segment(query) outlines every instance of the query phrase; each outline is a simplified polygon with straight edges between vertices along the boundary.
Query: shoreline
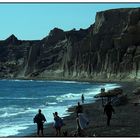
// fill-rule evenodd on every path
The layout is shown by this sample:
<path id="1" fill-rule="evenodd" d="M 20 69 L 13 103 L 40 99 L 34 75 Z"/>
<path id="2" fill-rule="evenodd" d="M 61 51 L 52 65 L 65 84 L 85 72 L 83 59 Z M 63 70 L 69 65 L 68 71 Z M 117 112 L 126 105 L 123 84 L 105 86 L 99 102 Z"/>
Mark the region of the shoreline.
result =
<path id="1" fill-rule="evenodd" d="M 88 116 L 88 118 L 90 121 L 90 123 L 86 131 L 88 137 L 94 137 L 94 135 L 97 137 L 133 137 L 140 136 L 139 132 L 140 130 L 140 122 L 138 113 L 140 113 L 140 106 L 138 105 L 137 107 L 133 105 L 133 104 L 129 102 L 133 97 L 132 91 L 137 88 L 140 84 L 139 82 L 118 82 L 122 87 L 124 93 L 127 94 L 128 99 L 128 103 L 127 104 L 118 106 L 114 106 L 116 113 L 112 116 L 111 125 L 112 126 L 108 127 L 106 125 L 106 117 L 107 116 L 103 115 L 103 108 L 101 105 L 101 100 L 99 99 L 94 102 L 88 103 L 83 105 L 85 111 Z M 68 108 L 68 112 L 70 112 L 70 115 L 65 117 L 59 116 L 62 117 L 64 122 L 66 125 L 62 127 L 62 132 L 64 131 L 68 131 L 68 137 L 71 137 L 71 132 L 76 130 L 76 123 L 74 110 L 75 106 L 71 106 L 73 107 Z M 52 126 L 53 123 L 48 123 L 50 124 L 45 124 L 44 129 L 44 137 L 55 137 L 55 131 L 53 127 Z M 37 137 L 36 134 L 36 132 L 34 132 L 27 136 L 24 137 Z M 133 116 L 134 112 L 136 114 Z"/>
<path id="2" fill-rule="evenodd" d="M 70 81 L 83 82 L 87 82 L 91 83 L 94 82 L 109 83 L 107 82 L 114 83 L 130 83 L 134 82 L 139 83 L 140 81 L 140 79 L 127 79 L 121 80 L 123 79 L 119 80 L 121 79 L 99 79 L 85 78 L 66 78 L 62 77 L 64 78 L 49 77 L 45 78 L 38 77 L 34 78 L 32 77 L 28 78 L 30 77 L 26 78 L 27 77 L 20 78 L 17 77 L 13 78 L 6 78 L 4 79 L 0 78 L 0 80 L 31 80 L 38 81 L 36 80 L 46 81 Z"/>
<path id="3" fill-rule="evenodd" d="M 16 132 L 18 133 L 10 136 L 5 136 L 8 137 L 24 137 L 28 135 L 30 135 L 30 133 L 35 132 L 36 127 L 36 123 L 35 126 L 33 123 L 31 126 L 27 126 L 28 128 L 21 130 L 17 130 L 20 132 Z M 88 84 L 94 85 L 94 83 L 90 83 Z M 66 110 L 64 114 L 64 115 L 67 114 Z M 65 109 L 68 110 L 68 107 Z M 16 81 L 16 80 L 12 79 L 14 80 L 12 81 Z M 74 82 L 74 84 L 76 83 L 78 82 Z M 105 85 L 107 84 L 105 83 L 104 83 Z M 74 103 L 77 104 L 77 103 L 78 102 Z M 109 83 L 111 84 L 110 81 Z M 46 114 L 47 116 L 47 111 Z M 3 80 L 5 80 L 4 78 Z M 17 82 L 18 81 L 19 81 L 18 79 Z M 101 82 L 100 84 L 102 84 Z M 114 85 L 113 83 L 112 85 Z M 6 79 L 6 81 L 7 81 L 7 80 Z M 46 82 L 47 82 L 47 81 L 46 80 Z M 61 84 L 61 81 L 60 82 Z M 65 82 L 65 81 L 64 80 L 64 82 Z M 70 83 L 71 83 L 71 82 L 70 81 Z M 73 83 L 73 82 L 72 81 L 72 83 Z M 108 83 L 108 82 L 107 81 L 107 83 Z M 59 113 L 59 110 L 58 111 Z M 62 113 L 62 115 L 63 115 L 63 114 Z M 50 117 L 51 117 L 51 116 L 50 115 Z M 30 119 L 30 121 L 31 121 L 31 120 Z M 53 121 L 53 120 L 52 119 L 52 121 Z M 32 132 L 32 130 L 33 130 L 33 131 Z"/>

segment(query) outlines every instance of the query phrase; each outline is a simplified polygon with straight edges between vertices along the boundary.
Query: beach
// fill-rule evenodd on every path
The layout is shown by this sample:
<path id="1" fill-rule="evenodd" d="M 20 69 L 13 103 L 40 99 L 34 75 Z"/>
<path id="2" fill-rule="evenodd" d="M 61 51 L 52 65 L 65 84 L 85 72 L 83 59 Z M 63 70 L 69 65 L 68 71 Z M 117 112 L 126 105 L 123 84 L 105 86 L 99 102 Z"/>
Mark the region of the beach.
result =
<path id="1" fill-rule="evenodd" d="M 104 109 L 102 106 L 101 101 L 100 99 L 93 103 L 83 104 L 84 111 L 87 115 L 89 120 L 89 124 L 85 131 L 86 133 L 86 137 L 139 137 L 140 135 L 140 118 L 139 120 L 140 114 L 140 105 L 135 106 L 131 101 L 133 101 L 131 100 L 137 96 L 132 93 L 132 91 L 135 89 L 140 86 L 140 83 L 138 82 L 121 82 L 123 83 L 119 83 L 122 85 L 123 93 L 127 95 L 128 101 L 126 104 L 118 106 L 113 106 L 113 107 L 115 110 L 115 114 L 112 115 L 111 124 L 112 125 L 108 126 L 106 124 L 106 116 L 104 113 Z M 68 133 L 68 137 L 72 137 L 72 134 L 75 130 L 76 132 L 76 119 L 75 106 L 72 107 L 67 110 L 71 113 L 70 116 L 64 117 L 63 120 L 65 124 L 66 125 L 62 127 L 62 132 L 65 131 L 69 132 Z M 44 137 L 55 137 L 55 131 L 53 127 L 53 123 L 49 124 L 45 124 L 44 135 Z M 32 134 L 27 136 L 28 137 L 37 137 L 36 135 L 36 131 Z M 59 116 L 62 117 L 64 116 Z"/>
<path id="2" fill-rule="evenodd" d="M 115 3 L 109 2 L 108 4 L 103 2 L 97 3 L 93 1 L 88 2 L 84 2 L 68 3 L 53 3 L 43 2 L 27 4 L 28 3 L 12 3 L 6 4 L 1 3 L 1 21 L 0 62 L 0 138 L 40 138 L 57 137 L 55 128 L 59 131 L 62 125 L 60 137 L 140 137 L 140 41 L 139 37 L 140 31 L 140 3 Z M 43 136 L 37 135 L 37 129 L 39 129 L 39 125 L 44 132 Z M 77 107 L 80 103 L 83 108 L 76 112 Z M 82 117 L 83 114 L 89 121 L 85 121 Z M 109 111 L 105 111 L 105 106 L 108 106 Z M 63 123 L 60 121 L 59 116 L 63 119 Z M 82 128 L 82 123 L 87 126 Z"/>

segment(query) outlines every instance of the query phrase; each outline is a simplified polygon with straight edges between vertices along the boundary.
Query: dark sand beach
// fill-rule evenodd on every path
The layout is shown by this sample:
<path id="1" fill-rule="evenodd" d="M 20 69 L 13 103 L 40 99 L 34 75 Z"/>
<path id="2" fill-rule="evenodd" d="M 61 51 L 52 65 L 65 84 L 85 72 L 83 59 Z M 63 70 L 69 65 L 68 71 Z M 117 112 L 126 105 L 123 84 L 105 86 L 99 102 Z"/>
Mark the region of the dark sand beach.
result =
<path id="1" fill-rule="evenodd" d="M 127 94 L 128 99 L 128 103 L 127 103 L 124 105 L 117 106 L 113 106 L 115 110 L 115 114 L 112 115 L 111 125 L 108 127 L 106 124 L 106 116 L 103 111 L 104 109 L 102 106 L 100 98 L 99 100 L 98 100 L 94 103 L 86 104 L 86 103 L 83 105 L 84 109 L 84 113 L 85 111 L 87 115 L 90 122 L 86 130 L 87 137 L 139 137 L 140 135 L 140 105 L 135 106 L 132 102 L 132 99 L 136 98 L 137 96 L 132 93 L 133 90 L 140 86 L 140 83 L 138 82 L 126 82 L 124 83 L 120 83 L 122 86 L 124 95 L 125 94 Z M 74 105 L 73 107 L 68 109 L 69 112 L 71 112 L 71 115 L 69 116 L 64 118 L 64 122 L 66 125 L 62 127 L 62 132 L 64 131 L 68 131 L 68 137 L 71 137 L 71 133 L 76 130 L 76 114 L 74 113 L 75 107 Z M 45 137 L 55 137 L 55 131 L 53 127 L 53 124 L 46 124 L 45 127 L 44 131 Z M 36 137 L 36 131 L 35 133 L 28 136 L 26 137 Z"/>

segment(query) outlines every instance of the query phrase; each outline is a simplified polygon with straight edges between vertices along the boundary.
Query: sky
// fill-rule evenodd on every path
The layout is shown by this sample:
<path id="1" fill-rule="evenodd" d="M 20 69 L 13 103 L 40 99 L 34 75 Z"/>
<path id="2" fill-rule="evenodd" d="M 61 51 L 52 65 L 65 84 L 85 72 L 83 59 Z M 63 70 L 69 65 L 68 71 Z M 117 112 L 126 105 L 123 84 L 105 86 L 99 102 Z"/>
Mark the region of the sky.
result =
<path id="1" fill-rule="evenodd" d="M 87 3 L 55 3 L 10 3 L 6 4 L 4 3 L 0 3 L 0 40 L 3 40 L 7 38 L 12 34 L 14 34 L 18 39 L 23 40 L 39 40 L 47 36 L 52 29 L 56 27 L 64 30 L 65 31 L 71 30 L 74 28 L 78 30 L 81 28 L 85 29 L 95 22 L 95 18 L 96 12 L 110 9 L 123 8 L 131 8 L 140 7 L 140 3 Z"/>

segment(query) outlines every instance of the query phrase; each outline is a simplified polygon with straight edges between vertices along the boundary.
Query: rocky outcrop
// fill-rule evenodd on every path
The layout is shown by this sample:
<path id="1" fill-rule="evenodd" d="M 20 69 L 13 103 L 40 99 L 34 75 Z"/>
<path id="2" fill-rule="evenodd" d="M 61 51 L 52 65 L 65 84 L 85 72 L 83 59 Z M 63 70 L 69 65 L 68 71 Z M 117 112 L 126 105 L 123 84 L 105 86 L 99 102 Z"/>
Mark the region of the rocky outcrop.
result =
<path id="1" fill-rule="evenodd" d="M 4 41 L 0 41 L 0 77 L 3 78 L 42 78 L 65 79 L 79 79 L 106 80 L 140 80 L 140 37 L 139 39 L 140 31 L 140 8 L 129 9 L 116 9 L 99 12 L 96 15 L 95 23 L 91 25 L 88 29 L 85 29 L 66 31 L 56 28 L 50 31 L 49 35 L 41 40 L 35 41 L 23 41 L 19 40 L 13 35 Z"/>

